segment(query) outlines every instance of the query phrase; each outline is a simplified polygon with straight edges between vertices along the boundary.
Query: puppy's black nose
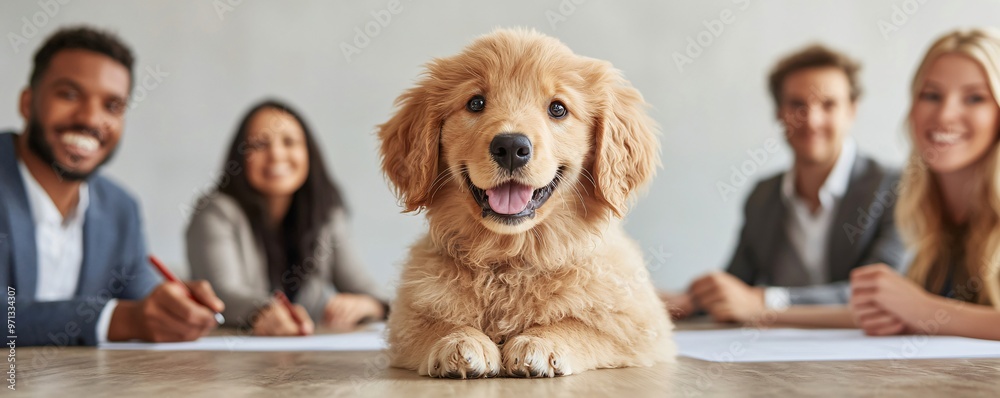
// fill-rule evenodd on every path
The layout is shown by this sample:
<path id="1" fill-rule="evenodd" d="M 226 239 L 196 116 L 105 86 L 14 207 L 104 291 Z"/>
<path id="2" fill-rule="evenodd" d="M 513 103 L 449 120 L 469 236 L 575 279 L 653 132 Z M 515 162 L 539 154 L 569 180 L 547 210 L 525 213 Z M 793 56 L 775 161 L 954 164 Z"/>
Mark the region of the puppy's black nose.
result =
<path id="1" fill-rule="evenodd" d="M 513 171 L 526 165 L 530 159 L 532 154 L 532 143 L 525 135 L 517 133 L 506 133 L 495 136 L 490 145 L 490 152 L 495 162 L 503 168 Z"/>

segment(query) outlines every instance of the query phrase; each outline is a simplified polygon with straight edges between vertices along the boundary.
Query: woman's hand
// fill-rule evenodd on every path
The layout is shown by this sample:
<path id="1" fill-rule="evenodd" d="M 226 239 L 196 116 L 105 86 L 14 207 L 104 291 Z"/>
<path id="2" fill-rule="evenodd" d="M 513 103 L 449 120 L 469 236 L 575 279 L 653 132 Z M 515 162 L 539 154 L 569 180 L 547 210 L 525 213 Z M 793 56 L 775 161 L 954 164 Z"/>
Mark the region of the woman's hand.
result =
<path id="1" fill-rule="evenodd" d="M 372 297 L 367 295 L 344 293 L 339 293 L 330 298 L 325 308 L 324 324 L 329 327 L 337 331 L 346 331 L 353 330 L 362 319 L 367 318 L 382 319 L 385 315 L 382 303 Z"/>
<path id="2" fill-rule="evenodd" d="M 302 325 L 297 324 L 291 313 L 284 304 L 275 299 L 270 304 L 260 310 L 253 322 L 253 334 L 259 336 L 289 336 L 310 335 L 314 333 L 315 327 L 305 308 L 300 305 L 295 304 L 292 306 L 299 320 L 302 320 Z"/>
<path id="3" fill-rule="evenodd" d="M 850 276 L 852 294 L 850 301 L 851 314 L 856 324 L 869 335 L 892 335 L 914 332 L 930 307 L 932 296 L 920 286 L 901 275 L 886 264 L 874 264 L 855 269 Z"/>

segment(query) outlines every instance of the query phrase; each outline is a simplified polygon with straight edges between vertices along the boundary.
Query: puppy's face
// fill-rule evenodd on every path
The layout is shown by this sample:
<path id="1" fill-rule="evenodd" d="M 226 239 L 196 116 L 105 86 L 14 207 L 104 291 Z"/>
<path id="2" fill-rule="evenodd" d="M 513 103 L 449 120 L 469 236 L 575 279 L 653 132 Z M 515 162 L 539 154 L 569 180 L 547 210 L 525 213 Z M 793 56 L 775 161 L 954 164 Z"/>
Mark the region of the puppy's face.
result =
<path id="1" fill-rule="evenodd" d="M 591 114 L 591 93 L 584 91 L 586 87 L 578 72 L 569 68 L 569 59 L 558 62 L 548 62 L 529 56 L 491 65 L 489 52 L 474 52 L 459 63 L 473 68 L 462 78 L 463 82 L 452 89 L 445 100 L 451 112 L 443 121 L 441 128 L 441 160 L 445 170 L 464 186 L 464 207 L 489 229 L 501 233 L 515 233 L 522 232 L 543 221 L 551 212 L 566 208 L 562 202 L 570 199 L 588 156 L 592 151 L 590 124 Z"/>
<path id="2" fill-rule="evenodd" d="M 397 100 L 401 108 L 394 118 L 381 127 L 383 167 L 410 211 L 423 207 L 448 206 L 450 211 L 462 211 L 493 232 L 504 234 L 523 233 L 560 211 L 569 211 L 580 206 L 596 212 L 600 207 L 622 214 L 628 194 L 652 175 L 656 162 L 658 149 L 652 125 L 642 108 L 642 99 L 607 63 L 577 56 L 556 40 L 528 31 L 499 31 L 479 39 L 457 56 L 433 61 L 424 80 Z"/>

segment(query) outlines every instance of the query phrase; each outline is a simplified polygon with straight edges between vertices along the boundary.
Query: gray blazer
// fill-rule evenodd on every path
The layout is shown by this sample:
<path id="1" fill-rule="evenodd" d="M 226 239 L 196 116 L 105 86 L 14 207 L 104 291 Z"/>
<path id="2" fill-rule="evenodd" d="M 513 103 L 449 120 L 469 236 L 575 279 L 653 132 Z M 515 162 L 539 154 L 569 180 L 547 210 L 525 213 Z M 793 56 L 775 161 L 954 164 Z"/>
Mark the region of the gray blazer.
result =
<path id="1" fill-rule="evenodd" d="M 226 306 L 224 317 L 237 326 L 247 326 L 256 310 L 269 302 L 272 293 L 267 268 L 265 250 L 257 242 L 248 217 L 236 201 L 226 194 L 214 193 L 199 200 L 186 232 L 187 255 L 193 278 L 208 280 Z M 306 260 L 301 268 L 296 268 L 288 277 L 300 277 L 299 292 L 295 302 L 304 306 L 314 320 L 322 320 L 327 299 L 339 292 L 371 295 L 387 306 L 388 298 L 368 274 L 353 247 L 348 235 L 344 211 L 338 210 L 333 213 L 329 222 L 320 235 L 320 241 L 315 254 Z"/>
<path id="2" fill-rule="evenodd" d="M 826 284 L 806 286 L 808 278 L 786 235 L 787 210 L 781 195 L 781 173 L 758 184 L 745 203 L 745 221 L 736 250 L 726 271 L 749 284 L 789 287 L 791 305 L 816 304 L 846 304 L 850 297 L 849 274 L 854 268 L 873 263 L 885 263 L 897 269 L 903 267 L 905 251 L 894 225 L 894 209 L 898 196 L 897 186 L 900 176 L 859 153 L 852 167 L 849 187 L 839 204 L 830 228 L 827 257 Z M 795 267 L 782 266 L 787 264 L 799 264 Z"/>

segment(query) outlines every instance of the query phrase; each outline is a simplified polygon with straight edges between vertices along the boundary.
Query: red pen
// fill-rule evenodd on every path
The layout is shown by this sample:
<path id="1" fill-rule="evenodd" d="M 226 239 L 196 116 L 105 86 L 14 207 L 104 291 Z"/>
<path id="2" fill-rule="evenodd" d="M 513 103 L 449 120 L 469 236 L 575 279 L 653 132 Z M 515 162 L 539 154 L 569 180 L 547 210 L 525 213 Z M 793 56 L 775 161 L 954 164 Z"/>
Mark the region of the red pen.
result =
<path id="1" fill-rule="evenodd" d="M 306 336 L 305 328 L 304 323 L 299 317 L 292 304 L 285 293 L 280 290 L 276 290 L 274 293 L 274 298 L 281 302 L 290 313 L 293 320 L 299 327 L 299 332 L 300 336 Z"/>
<path id="2" fill-rule="evenodd" d="M 152 255 L 149 255 L 148 259 L 157 269 L 166 280 L 170 282 L 177 282 L 182 284 L 187 290 L 188 296 L 193 300 L 206 307 L 208 306 L 197 300 L 186 285 L 173 275 L 173 274 L 159 259 Z M 224 324 L 225 319 L 221 313 L 216 312 L 213 310 L 215 320 L 220 325 Z"/>

